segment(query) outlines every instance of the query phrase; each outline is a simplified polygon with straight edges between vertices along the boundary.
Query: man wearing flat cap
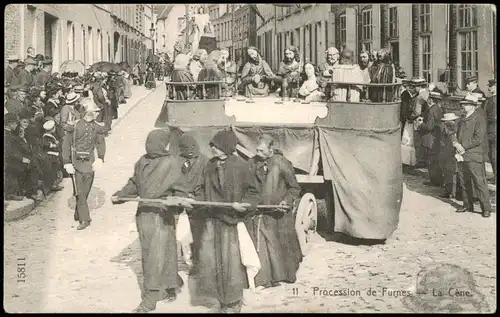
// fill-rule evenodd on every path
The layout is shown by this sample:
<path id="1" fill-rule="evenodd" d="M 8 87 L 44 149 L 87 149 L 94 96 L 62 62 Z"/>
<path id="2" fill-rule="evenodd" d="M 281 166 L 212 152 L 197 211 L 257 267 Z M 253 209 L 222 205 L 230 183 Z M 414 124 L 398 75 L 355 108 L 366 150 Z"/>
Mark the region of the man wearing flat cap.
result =
<path id="1" fill-rule="evenodd" d="M 35 85 L 39 87 L 44 87 L 50 78 L 51 74 L 52 64 L 52 60 L 50 59 L 48 60 L 43 60 L 42 63 L 42 69 L 37 75 L 35 81 Z"/>
<path id="2" fill-rule="evenodd" d="M 489 145 L 489 157 L 492 167 L 496 179 L 496 151 L 497 147 L 496 143 L 497 137 L 496 138 L 497 118 L 496 81 L 496 79 L 489 80 L 488 91 L 490 94 L 485 103 L 484 107 L 487 123 L 487 133 Z"/>
<path id="3" fill-rule="evenodd" d="M 62 156 L 64 168 L 68 174 L 74 175 L 74 179 L 76 188 L 76 208 L 74 216 L 74 220 L 79 222 L 78 230 L 82 230 L 89 226 L 91 221 L 90 213 L 87 201 L 94 179 L 94 172 L 102 167 L 106 149 L 106 145 L 104 137 L 107 129 L 104 124 L 96 122 L 95 119 L 100 109 L 96 107 L 94 103 L 87 99 L 82 105 L 83 118 L 75 122 L 66 136 L 64 137 L 62 147 Z M 97 152 L 97 160 L 95 157 L 95 149 Z"/>
<path id="4" fill-rule="evenodd" d="M 34 83 L 34 79 L 32 74 L 33 70 L 37 67 L 37 63 L 34 59 L 30 58 L 27 58 L 24 62 L 24 68 L 20 71 L 18 75 L 12 79 L 11 84 L 11 89 L 16 90 L 21 88 L 25 88 L 29 89 Z"/>
<path id="5" fill-rule="evenodd" d="M 478 81 L 477 76 L 471 76 L 467 78 L 466 79 L 466 91 L 472 94 L 478 94 L 481 96 L 480 97 L 484 98 L 486 97 L 484 92 L 478 87 Z"/>
<path id="6" fill-rule="evenodd" d="M 441 119 L 443 115 L 442 109 L 439 103 L 442 98 L 441 94 L 436 92 L 430 92 L 429 97 L 427 101 L 428 107 L 423 113 L 423 121 L 419 128 L 421 136 L 422 144 L 426 153 L 425 157 L 426 157 L 428 161 L 430 182 L 429 185 L 436 186 L 441 186 L 443 180 L 442 177 L 442 172 L 439 166 L 439 153 L 441 137 Z"/>
<path id="7" fill-rule="evenodd" d="M 21 141 L 19 135 L 15 133 L 18 124 L 18 115 L 11 113 L 7 113 L 4 117 L 4 162 L 4 183 L 5 189 L 4 191 L 6 200 L 15 200 L 19 201 L 24 199 L 20 193 L 21 190 L 20 185 L 20 176 L 25 170 L 28 163 L 29 165 L 29 159 L 24 157 L 21 152 L 19 145 Z"/>
<path id="8" fill-rule="evenodd" d="M 489 217 L 492 209 L 491 206 L 484 165 L 484 149 L 483 144 L 486 134 L 486 122 L 477 112 L 476 106 L 478 101 L 475 95 L 468 94 L 461 103 L 465 115 L 460 121 L 458 125 L 457 140 L 453 145 L 457 152 L 463 157 L 463 161 L 458 162 L 459 178 L 462 187 L 463 207 L 456 210 L 457 213 L 468 212 L 472 212 L 474 208 L 473 204 L 474 200 L 474 188 L 480 203 L 483 218 Z"/>
<path id="9" fill-rule="evenodd" d="M 4 87 L 5 87 L 9 88 L 12 80 L 16 74 L 15 71 L 19 61 L 19 58 L 16 56 L 10 56 L 7 58 L 8 64 L 4 71 Z"/>
<path id="10" fill-rule="evenodd" d="M 20 88 L 16 90 L 9 93 L 9 98 L 5 104 L 4 106 L 10 114 L 11 113 L 18 115 L 25 109 L 27 108 L 26 103 L 27 89 L 23 87 L 20 87 Z"/>

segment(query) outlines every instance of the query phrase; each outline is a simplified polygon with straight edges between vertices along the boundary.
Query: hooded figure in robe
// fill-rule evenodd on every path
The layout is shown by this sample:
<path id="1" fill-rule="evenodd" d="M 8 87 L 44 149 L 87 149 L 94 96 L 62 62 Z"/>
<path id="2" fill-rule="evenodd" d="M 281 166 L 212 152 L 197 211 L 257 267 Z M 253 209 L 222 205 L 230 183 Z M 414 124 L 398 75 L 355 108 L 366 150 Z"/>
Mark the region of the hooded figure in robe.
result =
<path id="1" fill-rule="evenodd" d="M 165 300 L 170 301 L 175 300 L 178 288 L 182 287 L 183 282 L 178 274 L 177 251 L 177 243 L 176 238 L 174 208 L 157 203 L 139 202 L 136 217 L 137 226 L 142 252 L 142 266 L 144 278 L 144 292 L 142 301 L 134 312 L 147 312 L 155 309 L 157 301 Z M 135 165 L 134 173 L 124 188 L 114 194 L 115 197 L 134 197 L 158 199 L 172 196 L 172 187 L 181 175 L 182 164 L 179 158 L 173 156 L 169 151 L 170 135 L 166 130 L 154 130 L 149 133 L 146 142 L 146 154 L 141 157 Z M 113 199 L 114 204 L 121 202 Z"/>
<path id="2" fill-rule="evenodd" d="M 206 218 L 201 240 L 199 259 L 199 292 L 206 296 L 218 299 L 222 312 L 239 312 L 242 306 L 243 290 L 249 287 L 246 269 L 242 262 L 241 249 L 248 246 L 240 245 L 237 224 L 244 221 L 245 217 L 255 209 L 259 199 L 255 178 L 251 175 L 248 163 L 240 157 L 235 154 L 237 142 L 236 136 L 232 130 L 218 132 L 213 138 L 210 144 L 215 155 L 207 164 L 204 175 L 204 187 L 205 201 L 233 203 L 231 208 L 214 207 L 199 212 Z"/>

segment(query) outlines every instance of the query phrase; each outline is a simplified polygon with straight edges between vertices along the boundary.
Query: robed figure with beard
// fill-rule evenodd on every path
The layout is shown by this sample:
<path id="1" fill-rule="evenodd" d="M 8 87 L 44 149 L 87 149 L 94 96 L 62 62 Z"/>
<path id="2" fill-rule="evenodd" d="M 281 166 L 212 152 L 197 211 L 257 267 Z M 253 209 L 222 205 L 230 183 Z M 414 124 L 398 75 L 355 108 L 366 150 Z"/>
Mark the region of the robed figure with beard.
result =
<path id="1" fill-rule="evenodd" d="M 372 83 L 386 84 L 395 83 L 395 69 L 391 59 L 390 52 L 386 49 L 381 49 L 377 54 L 377 62 L 372 65 L 369 70 Z M 386 87 L 385 92 L 382 86 L 382 88 L 372 88 L 369 96 L 371 101 L 376 102 L 392 101 L 393 96 L 395 95 L 395 91 L 392 91 L 396 88 Z"/>
<path id="2" fill-rule="evenodd" d="M 367 83 L 366 78 L 358 65 L 354 64 L 354 51 L 348 48 L 344 48 L 341 55 L 340 65 L 335 68 L 333 74 L 333 80 L 337 82 L 358 83 Z M 360 94 L 363 88 L 361 85 L 337 85 L 337 86 L 334 92 L 334 100 L 342 101 L 359 102 L 360 100 Z"/>
<path id="3" fill-rule="evenodd" d="M 291 46 L 286 48 L 284 52 L 284 60 L 280 64 L 275 83 L 281 86 L 281 95 L 283 98 L 296 97 L 297 90 L 300 86 L 301 82 L 301 78 L 302 66 L 300 63 L 300 58 L 299 53 L 297 47 Z"/>
<path id="4" fill-rule="evenodd" d="M 247 51 L 249 60 L 243 68 L 241 76 L 241 84 L 239 88 L 241 94 L 245 95 L 260 96 L 264 97 L 269 95 L 269 88 L 272 81 L 276 79 L 276 75 L 272 71 L 267 62 L 263 60 L 257 48 L 250 46 Z"/>
<path id="5" fill-rule="evenodd" d="M 326 62 L 319 64 L 318 68 L 319 74 L 318 79 L 318 83 L 322 89 L 327 98 L 327 101 L 331 99 L 334 92 L 332 89 L 332 86 L 328 86 L 327 83 L 333 80 L 334 68 L 339 65 L 339 58 L 340 56 L 338 50 L 334 47 L 330 47 L 326 52 Z"/>

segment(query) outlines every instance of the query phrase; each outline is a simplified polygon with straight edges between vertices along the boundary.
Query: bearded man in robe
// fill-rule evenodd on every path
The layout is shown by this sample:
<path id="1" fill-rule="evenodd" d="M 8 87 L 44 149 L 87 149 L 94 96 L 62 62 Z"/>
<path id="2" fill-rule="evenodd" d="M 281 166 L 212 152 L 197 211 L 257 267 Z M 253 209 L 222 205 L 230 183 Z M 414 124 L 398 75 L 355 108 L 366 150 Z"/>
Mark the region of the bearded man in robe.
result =
<path id="1" fill-rule="evenodd" d="M 275 83 L 281 86 L 281 95 L 283 99 L 287 100 L 291 97 L 296 97 L 297 92 L 297 88 L 300 87 L 301 82 L 301 78 L 302 68 L 300 62 L 300 58 L 298 48 L 291 46 L 286 48 L 284 52 L 284 59 L 280 64 Z"/>
<path id="2" fill-rule="evenodd" d="M 366 79 L 358 64 L 354 64 L 354 51 L 349 48 L 344 48 L 341 55 L 340 65 L 334 68 L 334 71 L 332 75 L 333 81 L 337 82 L 358 83 L 365 83 Z M 347 85 L 337 84 L 334 90 L 333 100 L 341 101 L 360 102 L 360 95 L 364 87 L 360 85 Z"/>
<path id="3" fill-rule="evenodd" d="M 370 83 L 371 81 L 369 69 L 371 64 L 370 60 L 370 56 L 369 52 L 363 50 L 360 54 L 359 57 L 359 67 L 362 73 L 363 79 L 362 83 Z M 360 97 L 361 100 L 365 100 L 368 99 L 368 89 L 367 87 L 363 87 Z"/>
<path id="4" fill-rule="evenodd" d="M 182 287 L 183 283 L 182 279 L 178 274 L 177 247 L 174 211 L 179 210 L 174 207 L 170 207 L 157 203 L 139 202 L 136 217 L 137 226 L 142 250 L 142 261 L 144 280 L 144 291 L 143 298 L 140 304 L 134 311 L 140 313 L 148 312 L 154 310 L 157 302 L 163 300 L 172 301 L 176 299 L 178 288 Z M 114 204 L 122 203 L 118 197 L 135 197 L 155 199 L 165 198 L 172 195 L 172 188 L 181 175 L 182 171 L 182 164 L 180 159 L 170 153 L 170 134 L 165 130 L 154 130 L 149 133 L 146 142 L 146 154 L 141 157 L 135 165 L 134 173 L 124 188 L 114 194 L 112 200 Z"/>
<path id="5" fill-rule="evenodd" d="M 327 83 L 333 80 L 333 76 L 334 70 L 339 64 L 339 59 L 340 55 L 338 51 L 335 47 L 330 47 L 326 52 L 326 61 L 318 66 L 319 75 L 318 78 L 318 83 L 322 89 L 327 98 L 327 101 L 331 99 L 334 92 L 331 85 L 327 85 Z"/>
<path id="6" fill-rule="evenodd" d="M 266 61 L 262 58 L 260 53 L 257 48 L 252 46 L 248 48 L 247 52 L 249 60 L 244 66 L 241 75 L 241 84 L 239 88 L 240 94 L 247 96 L 251 95 L 252 96 L 264 97 L 269 96 L 269 89 L 272 82 L 276 80 L 276 76 L 271 69 Z"/>
<path id="7" fill-rule="evenodd" d="M 370 67 L 370 73 L 371 83 L 388 84 L 395 83 L 396 78 L 395 75 L 395 68 L 392 62 L 389 50 L 387 49 L 383 49 L 377 52 L 377 58 L 378 62 Z M 379 88 L 372 88 L 370 92 L 370 100 L 374 102 L 379 102 L 392 101 L 393 96 L 395 96 L 395 87 L 383 87 Z"/>
<path id="8" fill-rule="evenodd" d="M 240 244 L 239 239 L 239 232 L 246 229 L 243 222 L 248 213 L 256 209 L 259 198 L 255 177 L 251 175 L 248 163 L 236 154 L 237 137 L 232 130 L 217 132 L 210 143 L 214 156 L 207 164 L 204 174 L 204 187 L 205 201 L 232 203 L 232 208 L 215 207 L 200 212 L 205 218 L 205 226 L 202 232 L 199 259 L 199 286 L 198 290 L 201 294 L 217 299 L 220 303 L 222 312 L 241 312 L 243 290 L 249 286 L 246 268 L 242 263 L 241 253 L 245 251 L 244 249 L 252 246 Z"/>
<path id="9" fill-rule="evenodd" d="M 296 279 L 296 273 L 302 260 L 302 255 L 295 227 L 294 215 L 292 210 L 276 209 L 274 214 L 263 214 L 255 216 L 247 220 L 246 224 L 253 241 L 256 246 L 261 264 L 261 269 L 255 277 L 255 285 L 266 288 L 278 286 L 280 282 L 294 283 Z M 289 206 L 293 207 L 295 202 L 299 197 L 301 190 L 296 178 L 292 163 L 283 156 L 282 152 L 275 148 L 272 136 L 265 134 L 258 139 L 257 154 L 249 161 L 252 174 L 256 178 L 260 194 L 260 204 Z"/>
<path id="10" fill-rule="evenodd" d="M 188 68 L 189 60 L 189 56 L 184 54 L 180 54 L 176 56 L 174 63 L 173 70 L 171 74 L 171 82 L 176 83 L 185 83 L 194 82 L 193 75 L 189 72 Z M 175 88 L 170 91 L 171 99 L 182 100 L 189 100 L 194 95 L 195 91 L 195 87 L 190 88 L 190 94 L 188 95 L 187 87 L 183 86 L 170 86 Z"/>

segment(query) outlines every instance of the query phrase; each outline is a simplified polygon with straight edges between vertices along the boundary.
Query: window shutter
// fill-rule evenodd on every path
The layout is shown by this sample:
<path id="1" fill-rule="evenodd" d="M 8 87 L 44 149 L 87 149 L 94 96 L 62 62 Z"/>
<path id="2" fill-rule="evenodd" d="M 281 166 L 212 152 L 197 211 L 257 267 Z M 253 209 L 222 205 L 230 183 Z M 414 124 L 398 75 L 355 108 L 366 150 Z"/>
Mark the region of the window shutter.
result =
<path id="1" fill-rule="evenodd" d="M 450 5 L 450 13 L 449 11 L 450 20 L 449 31 L 450 29 L 449 38 L 449 53 L 450 83 L 457 83 L 457 37 L 456 28 L 457 30 L 457 9 L 456 5 Z"/>
<path id="2" fill-rule="evenodd" d="M 413 49 L 412 53 L 413 65 L 413 77 L 417 77 L 419 75 L 420 65 L 419 42 L 419 8 L 417 4 L 413 4 L 412 7 L 412 43 Z"/>
<path id="3" fill-rule="evenodd" d="M 388 28 L 388 4 L 382 4 L 380 7 L 380 21 L 382 21 L 381 38 L 381 40 L 380 47 L 383 48 L 388 46 L 388 35 L 389 37 Z"/>

